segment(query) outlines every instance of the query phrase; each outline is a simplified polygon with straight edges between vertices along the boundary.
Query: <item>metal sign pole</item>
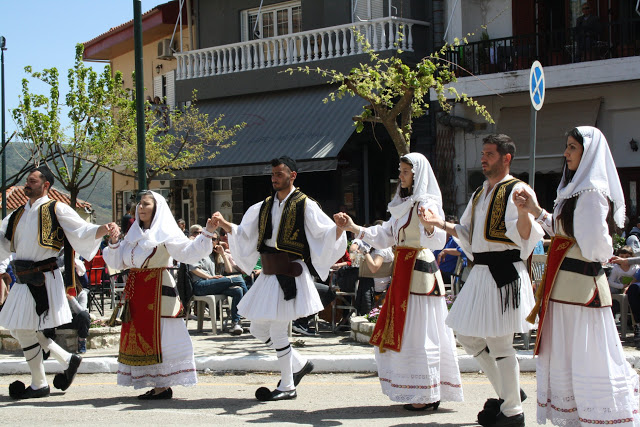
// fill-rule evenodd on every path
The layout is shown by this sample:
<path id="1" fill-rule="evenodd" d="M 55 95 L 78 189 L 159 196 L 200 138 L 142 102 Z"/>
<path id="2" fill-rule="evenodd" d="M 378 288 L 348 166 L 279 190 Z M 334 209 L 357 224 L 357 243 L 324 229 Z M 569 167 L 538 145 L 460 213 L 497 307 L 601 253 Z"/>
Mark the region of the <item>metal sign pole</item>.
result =
<path id="1" fill-rule="evenodd" d="M 535 169 L 536 141 L 537 113 L 542 107 L 544 102 L 545 92 L 545 81 L 543 69 L 539 61 L 534 61 L 530 70 L 529 83 L 529 91 L 531 102 L 530 140 L 530 153 L 529 184 L 532 189 L 534 189 L 536 167 Z"/>
<path id="2" fill-rule="evenodd" d="M 535 164 L 536 142 L 536 136 L 537 114 L 537 110 L 531 105 L 531 111 L 530 134 L 530 165 L 529 184 L 532 189 L 534 188 L 535 180 Z"/>

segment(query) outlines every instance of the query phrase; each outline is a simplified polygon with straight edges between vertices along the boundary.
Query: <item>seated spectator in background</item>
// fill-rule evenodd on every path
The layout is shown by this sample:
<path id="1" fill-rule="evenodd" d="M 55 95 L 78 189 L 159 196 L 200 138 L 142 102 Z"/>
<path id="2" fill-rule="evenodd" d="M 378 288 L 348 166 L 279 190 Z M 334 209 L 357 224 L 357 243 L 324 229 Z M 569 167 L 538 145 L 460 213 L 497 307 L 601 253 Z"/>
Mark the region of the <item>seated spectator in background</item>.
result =
<path id="1" fill-rule="evenodd" d="M 232 297 L 231 311 L 232 325 L 230 332 L 235 335 L 241 335 L 243 330 L 240 324 L 240 317 L 238 313 L 237 306 L 241 299 L 248 290 L 244 281 L 239 274 L 228 276 L 223 275 L 232 273 L 232 267 L 227 257 L 223 247 L 219 244 L 219 235 L 215 231 L 212 238 L 214 248 L 211 256 L 206 257 L 200 260 L 198 264 L 192 266 L 190 270 L 193 290 L 193 294 L 197 296 L 222 294 Z"/>
<path id="2" fill-rule="evenodd" d="M 434 256 L 435 256 L 444 281 L 447 283 L 452 283 L 452 275 L 455 271 L 455 270 L 459 256 L 463 259 L 463 269 L 467 264 L 467 257 L 451 235 L 447 234 L 447 240 L 443 249 L 439 251 L 437 250 L 433 251 Z M 457 217 L 453 215 L 448 215 L 445 220 L 451 223 L 458 224 L 459 222 Z"/>
<path id="3" fill-rule="evenodd" d="M 640 347 L 640 279 L 640 269 L 637 269 L 634 275 L 632 283 L 627 287 L 626 292 L 633 317 L 634 323 L 634 344 L 638 350 Z M 631 266 L 638 266 L 636 263 Z"/>
<path id="4" fill-rule="evenodd" d="M 81 287 L 78 282 L 76 285 L 76 296 L 69 295 L 67 292 L 66 296 L 72 313 L 72 319 L 71 323 L 58 327 L 61 329 L 75 329 L 78 333 L 78 353 L 86 353 L 86 339 L 88 336 L 91 320 L 88 308 L 88 298 L 89 290 Z"/>
<path id="5" fill-rule="evenodd" d="M 176 221 L 180 229 L 185 235 L 185 236 L 189 237 L 190 232 L 189 234 L 185 228 L 186 228 L 186 223 L 184 219 L 179 219 Z M 202 229 L 202 227 L 200 227 L 200 232 Z M 191 230 L 193 226 L 189 228 Z"/>
<path id="6" fill-rule="evenodd" d="M 626 245 L 631 247 L 633 251 L 633 256 L 640 256 L 640 216 L 636 218 L 636 225 L 632 227 L 627 236 Z"/>
<path id="7" fill-rule="evenodd" d="M 364 254 L 364 260 L 368 265 L 369 269 L 372 273 L 376 273 L 382 266 L 383 263 L 392 263 L 394 260 L 394 252 L 393 248 L 377 249 L 373 248 Z M 382 293 L 386 291 L 391 281 L 391 275 L 386 277 L 379 277 L 373 278 L 375 293 Z"/>
<path id="8" fill-rule="evenodd" d="M 262 269 L 261 258 L 259 257 L 254 268 L 251 272 L 251 273 L 247 275 L 243 273 L 243 278 L 247 287 L 249 290 L 262 271 Z"/>
<path id="9" fill-rule="evenodd" d="M 11 256 L 0 263 L 0 311 L 7 297 L 12 284 L 14 280 L 11 276 L 7 271 L 7 269 L 11 260 Z"/>
<path id="10" fill-rule="evenodd" d="M 326 307 L 332 303 L 335 299 L 336 295 L 332 287 L 325 283 L 320 282 L 320 278 L 315 278 L 314 284 L 319 294 L 323 306 Z M 292 331 L 301 334 L 309 336 L 315 335 L 318 332 L 308 326 L 308 322 L 313 319 L 317 313 L 306 317 L 297 319 L 292 322 Z M 344 267 L 351 267 L 351 259 L 347 250 L 345 253 L 335 264 L 333 264 L 330 270 L 334 272 Z M 332 279 L 334 277 L 330 274 L 328 281 Z"/>
<path id="11" fill-rule="evenodd" d="M 189 231 L 187 235 L 185 231 L 185 235 L 189 236 L 189 239 L 194 240 L 198 235 L 202 233 L 203 226 L 202 228 L 202 226 L 198 224 L 193 224 L 189 229 Z"/>
<path id="12" fill-rule="evenodd" d="M 639 269 L 640 265 L 633 265 L 623 266 L 616 264 L 614 264 L 608 278 L 610 289 L 612 294 L 619 294 L 624 292 L 631 282 L 633 282 L 633 278 L 635 274 Z M 630 258 L 633 254 L 633 249 L 629 246 L 623 246 L 616 251 L 616 256 L 625 259 Z"/>

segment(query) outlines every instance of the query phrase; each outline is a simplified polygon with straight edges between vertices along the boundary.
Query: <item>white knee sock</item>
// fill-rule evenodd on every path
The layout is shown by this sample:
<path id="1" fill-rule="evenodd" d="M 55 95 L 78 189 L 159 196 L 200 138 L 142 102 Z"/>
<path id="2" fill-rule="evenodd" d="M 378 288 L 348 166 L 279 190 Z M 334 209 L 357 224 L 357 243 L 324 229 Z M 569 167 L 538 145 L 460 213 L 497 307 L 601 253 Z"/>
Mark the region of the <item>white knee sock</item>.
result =
<path id="1" fill-rule="evenodd" d="M 293 378 L 292 358 L 292 354 L 293 350 L 289 344 L 285 347 L 276 349 L 276 353 L 278 358 L 278 364 L 280 368 L 281 372 L 281 379 L 280 384 L 277 388 L 280 390 L 291 390 L 295 389 Z"/>
<path id="2" fill-rule="evenodd" d="M 302 357 L 299 352 L 297 352 L 292 346 L 291 350 L 292 360 L 292 371 L 295 373 L 299 372 L 306 365 L 307 361 L 306 359 L 302 358 Z"/>
<path id="3" fill-rule="evenodd" d="M 496 362 L 500 376 L 501 390 L 502 390 L 501 397 L 505 400 L 501 406 L 501 412 L 508 417 L 523 413 L 522 403 L 520 397 L 519 371 L 519 367 L 517 359 L 515 355 L 500 358 Z"/>
<path id="4" fill-rule="evenodd" d="M 45 351 L 49 351 L 54 358 L 63 366 L 63 369 L 67 369 L 72 355 L 63 349 L 56 343 L 51 339 L 45 337 L 42 333 L 38 332 L 37 334 L 37 338 L 40 344 Z"/>
<path id="5" fill-rule="evenodd" d="M 489 380 L 499 398 L 503 398 L 502 394 L 500 378 L 500 374 L 497 366 L 496 361 L 489 353 L 486 348 L 474 357 Z"/>
<path id="6" fill-rule="evenodd" d="M 32 379 L 30 387 L 35 390 L 48 386 L 45 374 L 43 363 L 42 349 L 37 339 L 35 331 L 21 330 L 12 330 L 11 333 L 18 341 L 23 350 L 24 355 L 31 372 Z"/>

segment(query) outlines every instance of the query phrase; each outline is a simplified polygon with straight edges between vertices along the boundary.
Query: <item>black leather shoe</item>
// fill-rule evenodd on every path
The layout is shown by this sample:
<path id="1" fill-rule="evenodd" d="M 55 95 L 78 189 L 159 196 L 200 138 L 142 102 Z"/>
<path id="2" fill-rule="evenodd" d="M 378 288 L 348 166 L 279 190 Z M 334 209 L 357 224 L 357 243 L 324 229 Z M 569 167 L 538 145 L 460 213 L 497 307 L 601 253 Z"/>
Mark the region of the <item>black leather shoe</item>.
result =
<path id="1" fill-rule="evenodd" d="M 139 401 L 140 400 L 164 400 L 171 399 L 172 397 L 172 390 L 173 389 L 169 388 L 162 392 L 157 394 L 154 393 L 154 389 L 152 389 L 147 392 L 143 394 L 138 396 Z"/>
<path id="2" fill-rule="evenodd" d="M 403 409 L 410 411 L 425 411 L 430 409 L 435 412 L 438 408 L 441 401 L 437 401 L 432 403 L 426 404 L 424 406 L 418 407 L 413 406 L 413 404 L 407 404 L 403 405 Z"/>
<path id="3" fill-rule="evenodd" d="M 50 394 L 50 387 L 46 386 L 42 388 L 34 390 L 30 386 L 20 393 L 11 396 L 12 398 L 20 400 L 22 399 L 39 398 L 48 397 Z"/>
<path id="4" fill-rule="evenodd" d="M 311 361 L 307 361 L 307 362 L 303 367 L 301 370 L 296 373 L 293 374 L 294 386 L 296 386 L 297 387 L 303 377 L 314 370 L 314 365 Z M 281 382 L 280 380 L 276 386 L 280 386 Z"/>
<path id="5" fill-rule="evenodd" d="M 61 374 L 57 374 L 54 378 L 54 387 L 63 391 L 69 388 L 73 381 L 76 375 L 78 368 L 82 361 L 82 357 L 78 355 L 74 354 L 71 357 L 68 368 Z"/>
<path id="6" fill-rule="evenodd" d="M 523 413 L 519 414 L 509 417 L 505 416 L 502 412 L 496 418 L 495 422 L 491 427 L 525 427 L 525 418 Z"/>
<path id="7" fill-rule="evenodd" d="M 500 414 L 500 410 L 501 404 L 505 401 L 502 399 L 489 398 L 485 403 L 483 409 L 485 410 L 489 410 L 494 411 L 496 416 L 499 412 Z M 520 392 L 521 402 L 524 402 L 527 398 L 527 396 L 525 392 L 521 389 L 520 388 Z"/>
<path id="8" fill-rule="evenodd" d="M 288 391 L 283 391 L 276 389 L 272 391 L 265 387 L 261 387 L 257 389 L 255 395 L 258 400 L 263 401 L 271 401 L 297 399 L 297 394 L 295 389 Z"/>

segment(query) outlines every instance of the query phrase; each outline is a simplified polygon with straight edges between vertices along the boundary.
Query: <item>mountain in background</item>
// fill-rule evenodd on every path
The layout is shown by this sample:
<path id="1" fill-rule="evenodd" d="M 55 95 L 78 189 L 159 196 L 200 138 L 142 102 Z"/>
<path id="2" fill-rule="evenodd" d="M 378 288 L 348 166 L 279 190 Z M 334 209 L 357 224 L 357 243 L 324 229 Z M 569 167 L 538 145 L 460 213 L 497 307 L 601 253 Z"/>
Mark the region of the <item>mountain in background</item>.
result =
<path id="1" fill-rule="evenodd" d="M 94 210 L 97 224 L 101 224 L 112 221 L 112 194 L 111 190 L 112 184 L 111 175 L 111 171 L 100 171 L 97 177 L 91 186 L 80 191 L 78 197 L 91 203 Z M 19 144 L 9 144 L 6 151 L 6 177 L 10 177 L 20 170 L 27 158 L 21 154 L 21 143 Z M 64 188 L 56 183 L 55 187 L 60 191 L 68 193 Z M 26 180 L 25 176 L 18 184 L 24 184 Z"/>

